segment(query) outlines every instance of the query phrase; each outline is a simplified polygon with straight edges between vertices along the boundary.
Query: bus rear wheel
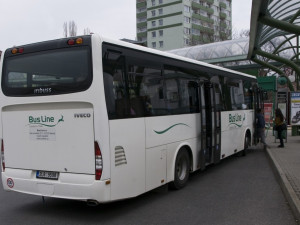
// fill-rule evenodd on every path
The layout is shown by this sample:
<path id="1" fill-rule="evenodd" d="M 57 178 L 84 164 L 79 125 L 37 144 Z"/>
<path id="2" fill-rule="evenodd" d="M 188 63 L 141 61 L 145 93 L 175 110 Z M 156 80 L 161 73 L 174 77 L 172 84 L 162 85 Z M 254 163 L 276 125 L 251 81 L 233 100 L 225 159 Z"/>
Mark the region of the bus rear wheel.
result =
<path id="1" fill-rule="evenodd" d="M 170 182 L 170 187 L 177 190 L 183 188 L 186 184 L 189 178 L 190 168 L 190 158 L 188 152 L 185 148 L 181 148 L 183 149 L 180 149 L 177 155 L 175 163 L 174 176 L 174 180 L 171 184 Z"/>
<path id="2" fill-rule="evenodd" d="M 242 156 L 246 156 L 248 149 L 250 145 L 250 136 L 248 135 L 246 135 L 244 141 L 244 150 L 242 152 Z"/>

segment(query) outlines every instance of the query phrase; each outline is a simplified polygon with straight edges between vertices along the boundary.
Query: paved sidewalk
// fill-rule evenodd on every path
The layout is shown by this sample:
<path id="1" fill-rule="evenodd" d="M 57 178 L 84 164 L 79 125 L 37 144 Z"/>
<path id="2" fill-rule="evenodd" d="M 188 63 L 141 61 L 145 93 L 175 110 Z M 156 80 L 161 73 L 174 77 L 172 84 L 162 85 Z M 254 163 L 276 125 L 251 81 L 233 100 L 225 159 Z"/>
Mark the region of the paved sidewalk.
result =
<path id="1" fill-rule="evenodd" d="M 275 138 L 272 134 L 272 130 L 269 129 L 266 141 L 271 147 L 266 149 L 267 154 L 269 157 L 272 165 L 281 187 L 284 193 L 297 220 L 300 221 L 300 136 L 291 136 L 291 130 L 288 130 L 287 142 L 284 141 L 285 148 L 278 148 L 279 140 L 277 139 L 275 144 Z"/>

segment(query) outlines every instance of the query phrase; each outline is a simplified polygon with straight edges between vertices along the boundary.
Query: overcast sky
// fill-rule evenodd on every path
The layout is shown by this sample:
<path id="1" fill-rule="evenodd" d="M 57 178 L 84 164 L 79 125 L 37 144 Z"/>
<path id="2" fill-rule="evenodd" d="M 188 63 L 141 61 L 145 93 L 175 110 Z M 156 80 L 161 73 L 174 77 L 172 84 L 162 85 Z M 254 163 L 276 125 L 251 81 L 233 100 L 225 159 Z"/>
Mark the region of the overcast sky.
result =
<path id="1" fill-rule="evenodd" d="M 136 25 L 136 0 L 68 0 L 0 0 L 0 50 L 4 51 L 5 49 L 13 46 L 54 39 L 63 37 L 63 23 L 74 20 L 77 25 L 77 35 L 82 35 L 85 28 L 89 28 L 91 32 L 97 33 L 106 37 L 117 39 L 126 38 L 131 39 L 135 39 Z M 233 27 L 239 30 L 244 29 L 249 29 L 251 5 L 252 0 L 232 0 L 233 10 Z"/>

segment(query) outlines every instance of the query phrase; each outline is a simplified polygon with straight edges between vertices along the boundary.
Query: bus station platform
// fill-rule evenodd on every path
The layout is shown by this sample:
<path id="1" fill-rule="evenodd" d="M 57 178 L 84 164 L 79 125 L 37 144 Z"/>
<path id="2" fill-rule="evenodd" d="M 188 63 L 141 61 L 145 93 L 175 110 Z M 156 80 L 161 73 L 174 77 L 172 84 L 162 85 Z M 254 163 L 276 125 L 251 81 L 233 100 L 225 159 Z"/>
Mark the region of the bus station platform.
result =
<path id="1" fill-rule="evenodd" d="M 284 142 L 284 148 L 279 148 L 278 145 L 280 144 L 278 138 L 275 143 L 275 138 L 273 135 L 272 129 L 267 132 L 266 142 L 270 146 L 266 150 L 266 154 L 268 155 L 276 177 L 287 200 L 296 219 L 300 222 L 300 136 L 291 136 L 291 130 L 289 127 L 287 134 L 287 138 Z"/>

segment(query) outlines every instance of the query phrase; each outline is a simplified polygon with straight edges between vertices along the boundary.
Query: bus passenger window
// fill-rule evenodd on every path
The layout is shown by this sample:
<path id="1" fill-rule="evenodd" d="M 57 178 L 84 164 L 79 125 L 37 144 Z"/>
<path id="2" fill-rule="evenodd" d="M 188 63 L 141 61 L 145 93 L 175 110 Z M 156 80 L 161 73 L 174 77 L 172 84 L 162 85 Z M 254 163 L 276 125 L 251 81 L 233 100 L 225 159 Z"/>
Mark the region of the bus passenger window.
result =
<path id="1" fill-rule="evenodd" d="M 244 101 L 244 95 L 243 84 L 241 80 L 236 80 L 230 79 L 232 80 L 227 81 L 227 86 L 228 86 L 230 90 L 231 102 L 232 110 L 241 110 L 243 109 Z"/>
<path id="2" fill-rule="evenodd" d="M 131 62 L 128 66 L 128 87 L 130 91 L 130 104 L 131 108 L 135 111 L 137 117 L 160 115 L 159 109 L 165 108 L 164 100 L 160 98 L 160 94 L 159 92 L 162 88 L 162 82 L 161 71 L 160 69 L 152 68 L 146 66 L 140 65 L 132 65 Z M 130 58 L 133 62 L 135 61 L 134 58 Z"/>

